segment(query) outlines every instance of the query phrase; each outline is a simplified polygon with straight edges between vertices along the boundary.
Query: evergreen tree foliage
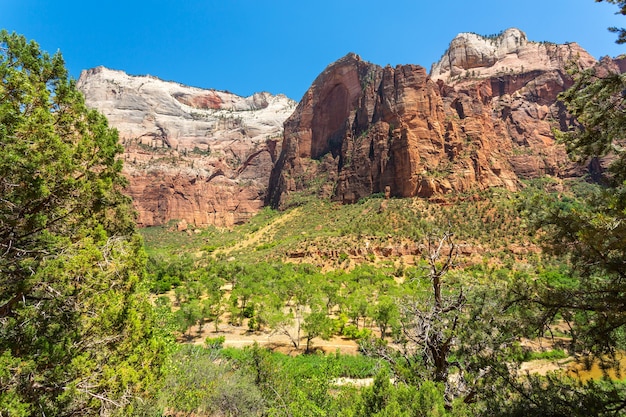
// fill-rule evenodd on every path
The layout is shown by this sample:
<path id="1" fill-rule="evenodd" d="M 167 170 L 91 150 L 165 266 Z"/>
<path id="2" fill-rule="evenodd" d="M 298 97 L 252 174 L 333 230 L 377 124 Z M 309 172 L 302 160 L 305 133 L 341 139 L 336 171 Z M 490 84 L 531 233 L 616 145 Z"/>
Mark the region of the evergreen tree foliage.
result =
<path id="1" fill-rule="evenodd" d="M 580 161 L 587 161 L 603 158 L 599 165 L 607 167 L 601 188 L 589 190 L 586 197 L 581 200 L 558 199 L 549 203 L 536 223 L 545 229 L 549 249 L 555 252 L 569 255 L 575 269 L 576 285 L 558 285 L 546 288 L 540 304 L 556 313 L 562 314 L 574 324 L 586 324 L 573 328 L 575 342 L 581 343 L 577 350 L 589 350 L 595 353 L 610 353 L 616 348 L 623 348 L 626 325 L 626 190 L 626 151 L 624 140 L 626 136 L 626 74 L 608 71 L 600 67 L 582 71 L 573 68 L 574 85 L 559 97 L 580 125 L 558 135 L 572 157 Z M 622 12 L 626 12 L 626 2 L 610 1 L 622 6 Z"/>
<path id="2" fill-rule="evenodd" d="M 609 28 L 610 31 L 618 34 L 618 38 L 616 42 L 620 44 L 626 43 L 626 29 L 614 27 Z M 616 4 L 621 10 L 616 14 L 626 15 L 626 1 L 622 0 L 596 0 L 596 2 L 601 2 L 606 1 L 609 3 Z"/>
<path id="3" fill-rule="evenodd" d="M 126 410 L 155 382 L 163 346 L 151 326 L 151 309 L 140 291 L 145 265 L 141 239 L 135 233 L 129 200 L 121 192 L 124 182 L 118 155 L 121 151 L 116 131 L 108 127 L 104 116 L 86 108 L 83 97 L 69 78 L 60 52 L 51 56 L 22 36 L 0 31 L 0 416 L 53 415 L 108 415 Z"/>
<path id="4" fill-rule="evenodd" d="M 533 209 L 527 211 L 537 229 L 541 229 L 548 251 L 569 257 L 572 269 L 567 275 L 547 275 L 531 282 L 518 281 L 519 300 L 530 301 L 529 311 L 536 305 L 539 312 L 535 317 L 535 322 L 543 331 L 558 319 L 565 323 L 571 336 L 570 351 L 583 356 L 588 366 L 598 362 L 606 374 L 602 383 L 569 381 L 565 378 L 528 378 L 525 384 L 515 384 L 517 395 L 504 401 L 511 407 L 510 415 L 528 415 L 540 410 L 543 415 L 626 415 L 626 402 L 623 383 L 611 380 L 609 370 L 619 370 L 621 353 L 626 347 L 626 151 L 625 145 L 626 121 L 626 74 L 613 71 L 604 64 L 588 70 L 570 69 L 575 84 L 559 97 L 578 123 L 569 130 L 557 134 L 575 160 L 601 167 L 603 171 L 599 187 L 589 186 L 579 198 L 562 196 L 546 199 L 545 195 L 537 196 Z M 618 43 L 626 43 L 626 32 L 622 29 L 610 29 L 619 33 Z M 621 7 L 620 14 L 626 14 L 626 1 L 608 1 Z"/>

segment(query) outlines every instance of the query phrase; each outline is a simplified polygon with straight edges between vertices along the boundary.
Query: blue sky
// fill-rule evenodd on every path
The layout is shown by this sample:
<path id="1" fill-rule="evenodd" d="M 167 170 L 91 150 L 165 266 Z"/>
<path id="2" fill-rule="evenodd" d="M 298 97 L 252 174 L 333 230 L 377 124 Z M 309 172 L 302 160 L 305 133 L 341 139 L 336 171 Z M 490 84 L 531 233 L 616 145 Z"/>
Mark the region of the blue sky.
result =
<path id="1" fill-rule="evenodd" d="M 440 57 L 456 34 L 469 31 L 489 35 L 513 26 L 525 31 L 531 40 L 561 43 L 575 41 L 597 58 L 604 55 L 616 56 L 626 52 L 626 47 L 614 44 L 615 35 L 606 31 L 609 26 L 626 26 L 626 17 L 615 15 L 616 6 L 591 0 L 468 0 L 409 1 L 295 0 L 226 0 L 216 1 L 178 0 L 124 1 L 0 0 L 0 27 L 22 34 L 36 41 L 48 52 L 61 51 L 72 76 L 78 78 L 81 70 L 101 65 L 135 74 L 148 74 L 189 85 L 229 91 L 246 96 L 258 91 L 282 93 L 298 101 L 315 78 L 328 64 L 350 52 L 358 53 L 365 60 L 382 65 L 418 64 L 428 68 Z"/>

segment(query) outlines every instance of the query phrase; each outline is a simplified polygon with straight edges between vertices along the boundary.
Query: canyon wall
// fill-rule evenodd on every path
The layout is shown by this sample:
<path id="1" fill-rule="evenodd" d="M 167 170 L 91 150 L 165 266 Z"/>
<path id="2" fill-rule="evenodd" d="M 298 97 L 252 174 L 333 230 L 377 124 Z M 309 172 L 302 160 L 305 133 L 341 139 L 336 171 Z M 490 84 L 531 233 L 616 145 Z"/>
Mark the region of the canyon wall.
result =
<path id="1" fill-rule="evenodd" d="M 128 193 L 133 199 L 139 226 L 161 225 L 175 219 L 197 226 L 215 225 L 228 227 L 246 221 L 263 206 L 271 169 L 280 152 L 284 120 L 292 113 L 296 103 L 284 96 L 259 93 L 244 98 L 228 92 L 199 89 L 161 80 L 151 76 L 131 76 L 122 72 L 100 67 L 82 72 L 77 86 L 85 95 L 87 105 L 100 111 L 108 118 L 110 125 L 118 129 L 121 141 L 124 146 L 124 173 L 129 179 Z"/>
<path id="2" fill-rule="evenodd" d="M 376 193 L 399 197 L 440 198 L 451 192 L 472 192 L 495 186 L 517 191 L 524 180 L 547 175 L 562 178 L 583 175 L 585 168 L 570 163 L 563 147 L 555 143 L 553 129 L 566 129 L 573 123 L 556 97 L 573 83 L 566 69 L 571 65 L 585 69 L 593 66 L 621 72 L 624 61 L 604 59 L 599 63 L 575 43 L 560 45 L 544 42 L 531 42 L 519 29 L 509 29 L 495 36 L 482 36 L 471 33 L 459 34 L 429 72 L 419 65 L 377 66 L 351 53 L 331 64 L 316 79 L 298 104 L 284 96 L 259 93 L 243 98 L 227 92 L 193 88 L 147 76 L 134 76 L 101 67 L 82 72 L 78 85 L 89 105 L 106 115 L 111 125 L 119 130 L 124 148 L 125 174 L 129 179 L 128 191 L 134 201 L 140 226 L 162 225 L 174 219 L 196 226 L 214 225 L 227 227 L 245 222 L 265 204 L 281 208 L 300 194 L 315 195 L 349 204 Z"/>
<path id="3" fill-rule="evenodd" d="M 555 143 L 552 128 L 566 128 L 570 122 L 561 104 L 557 102 L 557 95 L 572 84 L 565 67 L 572 62 L 581 68 L 590 68 L 597 61 L 576 44 L 559 45 L 529 42 L 524 33 L 516 29 L 510 29 L 494 37 L 483 37 L 473 34 L 459 34 L 439 62 L 434 64 L 430 74 L 418 65 L 380 66 L 363 61 L 358 55 L 350 54 L 330 65 L 318 76 L 292 115 L 286 120 L 282 151 L 272 173 L 266 203 L 282 208 L 290 195 L 312 188 L 320 195 L 346 203 L 377 193 L 400 197 L 418 196 L 428 198 L 453 191 L 462 192 L 496 186 L 514 190 L 520 188 L 520 180 L 547 175 L 562 177 L 580 175 L 582 169 L 570 163 L 563 147 Z"/>

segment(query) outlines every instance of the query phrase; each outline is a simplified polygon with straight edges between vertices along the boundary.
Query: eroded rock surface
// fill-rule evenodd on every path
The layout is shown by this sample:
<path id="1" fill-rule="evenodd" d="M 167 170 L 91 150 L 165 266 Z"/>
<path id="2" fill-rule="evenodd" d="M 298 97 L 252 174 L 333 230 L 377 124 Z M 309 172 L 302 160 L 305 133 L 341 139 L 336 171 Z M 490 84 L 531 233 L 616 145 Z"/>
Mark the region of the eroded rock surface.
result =
<path id="1" fill-rule="evenodd" d="M 381 67 L 364 61 L 352 53 L 327 67 L 313 83 L 291 117 L 286 121 L 281 155 L 272 173 L 267 202 L 277 207 L 283 206 L 289 195 L 314 188 L 318 194 L 348 203 L 375 193 L 404 197 L 415 196 L 430 197 L 453 191 L 466 191 L 496 186 L 514 190 L 520 187 L 520 179 L 549 175 L 564 177 L 580 174 L 580 169 L 569 162 L 563 147 L 555 144 L 552 127 L 564 128 L 571 122 L 556 98 L 559 93 L 572 84 L 564 68 L 571 60 L 584 69 L 596 64 L 595 59 L 575 44 L 559 45 L 529 42 L 524 33 L 511 28 L 494 38 L 462 33 L 454 40 L 440 62 L 435 64 L 430 75 L 419 65 L 405 65 Z"/>
<path id="2" fill-rule="evenodd" d="M 562 45 L 529 41 L 523 32 L 511 28 L 498 35 L 485 37 L 469 33 L 459 34 L 430 73 L 418 65 L 380 66 L 363 61 L 358 55 L 350 54 L 328 66 L 316 79 L 297 106 L 286 97 L 261 93 L 245 98 L 226 92 L 193 88 L 147 76 L 137 77 L 100 67 L 83 72 L 77 86 L 85 93 L 87 104 L 103 112 L 118 131 L 125 148 L 125 173 L 130 179 L 129 191 L 135 202 L 141 226 L 162 224 L 175 218 L 191 226 L 215 225 L 228 226 L 244 222 L 265 204 L 281 207 L 298 193 L 319 195 L 349 204 L 374 193 L 402 197 L 418 196 L 436 199 L 452 191 L 463 192 L 497 186 L 516 191 L 522 180 L 547 175 L 563 178 L 582 174 L 582 168 L 570 163 L 563 147 L 554 143 L 553 128 L 566 129 L 572 122 L 556 97 L 573 83 L 565 68 L 573 63 L 583 69 L 595 66 L 613 71 L 625 69 L 624 60 L 605 60 L 600 64 L 575 43 Z"/>
<path id="3" fill-rule="evenodd" d="M 118 129 L 125 151 L 125 174 L 130 180 L 128 191 L 133 198 L 140 226 L 160 225 L 174 219 L 183 220 L 191 225 L 200 226 L 206 225 L 229 226 L 246 221 L 262 207 L 272 166 L 280 151 L 283 123 L 295 107 L 295 102 L 282 95 L 275 96 L 268 93 L 258 93 L 246 98 L 226 92 L 194 88 L 148 76 L 130 76 L 123 72 L 100 67 L 83 71 L 77 85 L 85 95 L 87 105 L 100 111 L 108 118 L 110 125 Z"/>
<path id="4" fill-rule="evenodd" d="M 448 84 L 455 84 L 469 78 L 482 78 L 497 77 L 508 74 L 519 74 L 552 71 L 561 71 L 570 61 L 575 61 L 583 67 L 590 67 L 597 61 L 576 43 L 570 43 L 559 45 L 548 42 L 533 42 L 528 40 L 525 33 L 515 28 L 510 28 L 497 35 L 483 36 L 472 33 L 461 33 L 452 40 L 449 47 L 440 60 L 432 65 L 430 75 L 435 80 L 442 80 Z"/>

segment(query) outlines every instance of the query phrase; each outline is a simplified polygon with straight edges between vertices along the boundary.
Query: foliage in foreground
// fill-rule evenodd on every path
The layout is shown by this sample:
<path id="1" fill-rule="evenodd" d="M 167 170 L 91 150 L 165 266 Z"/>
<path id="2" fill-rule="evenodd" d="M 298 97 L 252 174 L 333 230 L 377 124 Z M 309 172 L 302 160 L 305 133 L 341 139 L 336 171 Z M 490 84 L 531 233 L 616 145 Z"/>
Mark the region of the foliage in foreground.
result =
<path id="1" fill-rule="evenodd" d="M 140 237 L 135 233 L 128 199 L 121 192 L 124 181 L 117 155 L 120 151 L 116 132 L 108 127 L 105 117 L 86 108 L 82 97 L 68 77 L 61 54 L 50 56 L 23 37 L 2 31 L 0 35 L 0 264 L 0 416 L 57 415 L 89 415 L 108 414 L 127 409 L 156 384 L 163 346 L 151 325 L 152 309 L 141 291 L 145 267 L 145 258 Z"/>
<path id="2" fill-rule="evenodd" d="M 182 413 L 193 413 L 200 416 L 220 415 L 231 416 L 289 416 L 298 417 L 339 415 L 344 416 L 470 416 L 473 408 L 459 402 L 446 409 L 442 385 L 427 381 L 418 386 L 392 382 L 390 373 L 384 362 L 336 354 L 326 355 L 306 355 L 293 357 L 271 352 L 256 345 L 242 350 L 221 350 L 217 347 L 183 346 L 173 357 L 169 367 L 165 385 L 153 403 L 148 404 L 140 411 L 144 415 L 178 415 Z M 348 376 L 342 364 L 360 362 L 369 368 L 368 375 L 375 379 L 371 386 L 360 388 L 350 384 L 340 383 L 338 378 Z"/>
<path id="3" fill-rule="evenodd" d="M 542 314 L 537 317 L 536 323 L 541 329 L 558 316 L 567 324 L 571 338 L 569 351 L 590 356 L 589 364 L 597 360 L 605 372 L 605 379 L 598 383 L 573 383 L 565 381 L 531 382 L 525 386 L 517 385 L 518 401 L 513 403 L 518 415 L 533 409 L 540 410 L 545 415 L 626 415 L 626 398 L 623 384 L 609 377 L 609 371 L 620 372 L 620 355 L 626 348 L 626 249 L 626 151 L 623 146 L 626 129 L 626 74 L 599 68 L 584 70 L 571 68 L 574 86 L 559 96 L 579 125 L 558 135 L 572 157 L 582 162 L 605 160 L 597 165 L 607 167 L 601 174 L 603 187 L 590 192 L 583 198 L 574 200 L 557 196 L 541 202 L 537 199 L 539 209 L 531 217 L 534 227 L 542 232 L 546 249 L 553 253 L 568 256 L 573 267 L 572 276 L 576 278 L 573 282 L 549 281 L 541 285 L 530 283 L 519 286 L 518 301 L 538 307 Z M 626 13 L 624 0 L 608 0 L 620 7 L 620 15 Z M 626 42 L 624 29 L 612 28 L 619 33 L 618 43 Z M 551 405 L 541 401 L 542 397 L 552 399 Z"/>

